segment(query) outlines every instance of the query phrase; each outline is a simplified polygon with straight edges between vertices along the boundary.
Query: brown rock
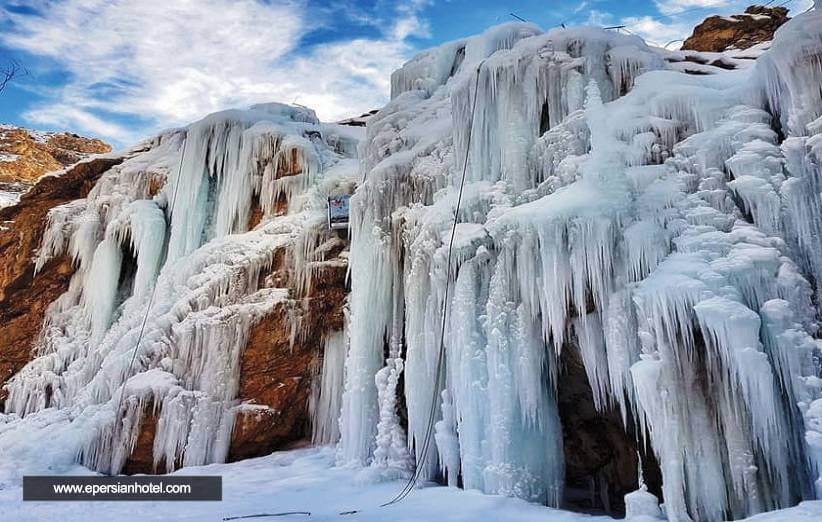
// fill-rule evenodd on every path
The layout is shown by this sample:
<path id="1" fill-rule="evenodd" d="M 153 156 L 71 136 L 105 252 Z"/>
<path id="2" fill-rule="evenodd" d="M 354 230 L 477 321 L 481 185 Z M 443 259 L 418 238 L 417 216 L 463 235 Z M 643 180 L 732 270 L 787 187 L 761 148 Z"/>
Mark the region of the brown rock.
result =
<path id="1" fill-rule="evenodd" d="M 49 136 L 45 146 L 46 151 L 50 153 L 52 157 L 64 166 L 69 166 L 83 159 L 89 155 L 107 153 L 111 151 L 111 146 L 98 139 L 82 137 L 71 133 L 60 133 Z"/>
<path id="2" fill-rule="evenodd" d="M 343 307 L 346 295 L 346 265 L 340 258 L 324 262 L 315 262 L 311 288 L 306 296 L 279 304 L 251 329 L 246 347 L 241 357 L 240 380 L 238 399 L 246 403 L 236 417 L 227 461 L 234 461 L 266 455 L 276 450 L 286 449 L 305 441 L 310 433 L 308 405 L 314 371 L 322 355 L 323 339 L 328 333 L 341 330 L 344 322 Z M 157 424 L 150 408 L 147 408 L 135 446 L 124 468 L 123 473 L 156 473 L 165 471 L 165 464 L 153 468 L 153 443 Z M 276 255 L 272 271 L 264 279 L 273 286 L 289 285 L 288 270 L 284 252 L 280 251 Z M 291 325 L 294 320 L 298 321 L 299 334 L 291 344 Z M 329 256 L 339 255 L 339 247 L 330 251 Z"/>
<path id="3" fill-rule="evenodd" d="M 264 455 L 293 446 L 306 438 L 309 433 L 308 401 L 311 388 L 312 369 L 317 362 L 325 333 L 341 329 L 343 320 L 342 307 L 345 296 L 345 266 L 339 266 L 322 272 L 314 286 L 314 293 L 300 301 L 278 305 L 269 315 L 253 327 L 241 361 L 241 376 L 239 398 L 249 405 L 236 416 L 228 460 L 235 461 Z M 156 430 L 156 418 L 147 408 L 135 446 L 122 473 L 155 473 L 164 471 L 164 465 L 153 467 L 153 443 Z M 305 334 L 290 346 L 290 322 L 295 312 L 303 314 L 301 325 Z"/>
<path id="4" fill-rule="evenodd" d="M 312 371 L 321 355 L 324 335 L 343 328 L 343 308 L 346 292 L 345 282 L 346 266 L 342 263 L 323 263 L 315 275 L 310 294 L 294 303 L 280 305 L 252 329 L 247 346 L 242 356 L 239 398 L 253 406 L 241 412 L 236 419 L 228 461 L 264 455 L 305 438 L 310 432 L 308 405 L 311 386 Z M 299 315 L 300 334 L 291 347 L 290 340 L 290 322 L 295 313 Z"/>
<path id="5" fill-rule="evenodd" d="M 65 133 L 39 133 L 16 127 L 2 126 L 0 130 L 0 157 L 5 158 L 0 163 L 0 182 L 10 183 L 17 182 L 32 183 L 47 173 L 60 170 L 94 154 L 111 152 L 111 147 L 100 140 L 81 137 L 75 134 Z"/>
<path id="6" fill-rule="evenodd" d="M 155 469 L 153 458 L 153 444 L 158 422 L 157 416 L 153 413 L 152 406 L 148 405 L 144 409 L 138 436 L 131 454 L 124 466 L 122 472 L 124 474 L 155 474 L 160 470 L 164 470 L 165 466 L 161 462 Z"/>
<path id="7" fill-rule="evenodd" d="M 123 159 L 101 158 L 78 164 L 61 176 L 44 177 L 26 193 L 16 205 L 0 209 L 0 386 L 30 360 L 32 344 L 38 336 L 46 309 L 58 297 L 66 291 L 74 270 L 70 258 L 61 257 L 51 260 L 35 278 L 33 258 L 40 245 L 48 211 L 55 206 L 86 196 L 102 174 Z M 5 392 L 0 387 L 0 407 L 5 398 Z"/>
<path id="8" fill-rule="evenodd" d="M 744 14 L 733 15 L 729 17 L 717 16 L 711 16 L 696 27 L 692 35 L 683 44 L 682 49 L 707 52 L 721 52 L 731 48 L 746 49 L 759 43 L 772 40 L 775 30 L 789 20 L 787 8 L 777 7 L 772 8 L 755 5 L 747 8 Z"/>

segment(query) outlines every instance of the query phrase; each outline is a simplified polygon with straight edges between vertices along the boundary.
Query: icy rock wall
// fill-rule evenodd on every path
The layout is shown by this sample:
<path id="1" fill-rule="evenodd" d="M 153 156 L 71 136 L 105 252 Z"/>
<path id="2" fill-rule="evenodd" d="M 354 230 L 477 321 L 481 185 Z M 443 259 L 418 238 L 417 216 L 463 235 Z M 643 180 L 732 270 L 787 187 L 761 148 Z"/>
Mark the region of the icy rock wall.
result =
<path id="1" fill-rule="evenodd" d="M 557 505 L 562 499 L 564 463 L 556 396 L 559 351 L 579 349 L 598 409 L 617 408 L 655 453 L 662 469 L 666 515 L 673 520 L 719 520 L 787 506 L 815 495 L 819 448 L 820 350 L 813 281 L 819 281 L 819 223 L 818 158 L 815 144 L 822 101 L 818 100 L 819 12 L 812 11 L 788 23 L 756 66 L 698 76 L 667 69 L 673 54 L 648 47 L 639 39 L 587 28 L 538 33 L 531 25 L 511 24 L 425 53 L 392 75 L 392 100 L 369 124 L 361 156 L 364 181 L 352 200 L 352 281 L 350 332 L 337 461 L 380 468 L 389 465 L 379 456 L 396 401 L 384 398 L 385 371 L 404 372 L 408 449 L 425 478 L 445 477 L 447 483 Z M 444 265 L 464 162 L 468 170 L 449 269 Z M 444 379 L 436 381 L 442 315 L 449 285 L 444 340 Z M 434 397 L 434 450 L 423 451 Z M 777 69 L 793 63 L 793 71 L 782 79 Z"/>
<path id="2" fill-rule="evenodd" d="M 46 467 L 63 468 L 77 461 L 98 471 L 118 473 L 134 446 L 144 412 L 151 407 L 158 421 L 153 451 L 155 466 L 175 467 L 223 461 L 227 455 L 238 401 L 239 359 L 252 325 L 280 302 L 299 297 L 265 279 L 279 251 L 285 253 L 286 264 L 293 264 L 291 288 L 310 286 L 310 269 L 315 253 L 328 234 L 325 224 L 326 197 L 351 191 L 357 174 L 357 130 L 319 123 L 312 110 L 271 103 L 246 110 L 216 113 L 184 129 L 170 131 L 127 152 L 127 160 L 105 173 L 87 197 L 52 209 L 37 260 L 38 270 L 51 258 L 68 252 L 78 266 L 68 291 L 49 307 L 34 359 L 7 384 L 6 415 L 0 415 L 0 451 L 4 462 L 17 462 L 11 476 Z M 250 212 L 256 207 L 262 215 L 260 224 L 249 230 Z"/>

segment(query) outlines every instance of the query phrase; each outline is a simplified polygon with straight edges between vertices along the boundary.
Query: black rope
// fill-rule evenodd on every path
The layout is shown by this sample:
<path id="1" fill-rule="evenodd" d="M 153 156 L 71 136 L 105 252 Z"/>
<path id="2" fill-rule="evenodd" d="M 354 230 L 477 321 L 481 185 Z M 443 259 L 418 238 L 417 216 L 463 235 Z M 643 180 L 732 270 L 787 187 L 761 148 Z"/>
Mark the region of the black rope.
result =
<path id="1" fill-rule="evenodd" d="M 153 302 L 155 298 L 157 286 L 155 281 L 142 322 L 136 343 L 135 348 L 126 371 L 126 377 L 123 383 L 115 415 L 119 416 L 120 410 L 122 406 L 128 380 L 142 340 L 144 335 L 147 322 Z M 179 188 L 184 157 L 187 145 L 187 131 L 186 131 L 176 180 L 169 209 L 169 215 L 173 214 Z"/>
<path id="2" fill-rule="evenodd" d="M 478 96 L 478 87 L 481 68 L 485 59 L 477 67 L 474 92 L 474 98 L 472 105 L 470 123 L 470 129 L 466 145 L 466 153 L 462 170 L 460 185 L 448 247 L 446 266 L 446 284 L 440 334 L 436 373 L 431 404 L 426 432 L 415 471 L 402 490 L 390 501 L 379 506 L 383 507 L 397 503 L 407 497 L 413 490 L 420 477 L 422 468 L 419 464 L 425 462 L 430 446 L 435 420 L 436 407 L 438 402 L 440 383 L 443 376 L 444 350 L 444 340 L 447 318 L 447 313 L 449 301 L 449 284 L 451 276 L 451 263 L 453 246 L 464 189 L 473 133 L 473 125 Z"/>
<path id="3" fill-rule="evenodd" d="M 290 511 L 292 512 L 263 513 L 248 515 L 225 517 L 221 520 L 226 521 L 255 518 L 276 517 L 295 515 L 311 516 L 311 512 L 303 511 Z"/>

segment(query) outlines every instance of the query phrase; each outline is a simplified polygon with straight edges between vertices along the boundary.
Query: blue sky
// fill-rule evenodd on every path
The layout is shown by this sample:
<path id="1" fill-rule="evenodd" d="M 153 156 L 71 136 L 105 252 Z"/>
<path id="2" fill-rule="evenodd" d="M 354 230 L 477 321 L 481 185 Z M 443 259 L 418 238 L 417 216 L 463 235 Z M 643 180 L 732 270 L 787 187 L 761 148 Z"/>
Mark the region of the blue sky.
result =
<path id="1" fill-rule="evenodd" d="M 717 0 L 583 0 L 579 1 L 517 0 L 502 2 L 491 0 L 338 0 L 0 0 L 0 60 L 20 60 L 30 72 L 0 93 L 0 121 L 43 130 L 66 130 L 102 138 L 120 147 L 168 127 L 184 124 L 216 110 L 268 101 L 297 103 L 313 107 L 323 120 L 333 120 L 382 106 L 388 98 L 390 72 L 419 50 L 479 32 L 492 25 L 512 20 L 511 12 L 546 29 L 559 25 L 627 25 L 630 30 L 659 45 L 688 35 L 693 26 L 708 15 L 740 13 L 749 2 Z M 810 5 L 810 0 L 791 0 L 786 6 L 799 13 Z"/>

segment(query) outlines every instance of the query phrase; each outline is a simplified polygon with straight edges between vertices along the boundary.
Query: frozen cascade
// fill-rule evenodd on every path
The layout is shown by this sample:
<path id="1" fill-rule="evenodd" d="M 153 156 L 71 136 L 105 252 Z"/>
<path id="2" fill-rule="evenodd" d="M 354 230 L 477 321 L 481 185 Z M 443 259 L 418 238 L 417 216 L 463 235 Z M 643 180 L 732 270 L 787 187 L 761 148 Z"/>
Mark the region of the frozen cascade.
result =
<path id="1" fill-rule="evenodd" d="M 348 353 L 338 461 L 370 464 L 382 454 L 385 438 L 379 404 L 385 402 L 385 375 L 398 365 L 396 354 L 386 359 L 394 324 L 404 324 L 404 395 L 408 413 L 408 444 L 425 479 L 442 475 L 448 483 L 557 505 L 562 499 L 564 461 L 555 391 L 564 385 L 557 367 L 561 350 L 579 350 L 598 410 L 618 409 L 625 425 L 638 424 L 637 436 L 651 447 L 661 466 L 665 513 L 670 520 L 720 520 L 787 506 L 819 494 L 821 348 L 812 281 L 820 281 L 822 105 L 818 88 L 822 50 L 821 14 L 814 9 L 782 26 L 771 49 L 755 62 L 730 58 L 736 70 L 712 70 L 706 75 L 683 74 L 682 54 L 649 47 L 639 39 L 589 28 L 537 31 L 529 24 L 507 24 L 421 54 L 392 75 L 392 101 L 369 123 L 360 161 L 364 180 L 353 198 L 351 347 Z M 468 177 L 456 232 L 450 282 L 445 265 L 461 165 L 468 156 Z M 433 451 L 420 461 L 433 387 L 438 393 Z M 449 307 L 445 336 L 445 383 L 434 382 L 443 307 Z M 454 285 L 445 304 L 446 285 Z"/>
<path id="2" fill-rule="evenodd" d="M 105 173 L 87 197 L 52 209 L 36 267 L 65 252 L 74 258 L 77 268 L 68 291 L 49 307 L 35 359 L 7 383 L 6 415 L 0 415 L 0 453 L 5 461 L 24 461 L 11 475 L 34 472 L 25 466 L 66 467 L 77 461 L 95 470 L 117 474 L 132 451 L 144 415 L 150 411 L 158 421 L 153 450 L 155 466 L 170 470 L 183 466 L 225 461 L 238 405 L 239 363 L 251 326 L 279 304 L 295 298 L 287 288 L 271 288 L 265 278 L 279 250 L 306 267 L 313 261 L 310 250 L 329 238 L 325 226 L 326 196 L 352 191 L 357 175 L 355 152 L 359 135 L 356 129 L 319 123 L 312 110 L 278 103 L 214 114 L 186 128 L 169 131 L 126 152 L 125 161 Z M 323 419 L 317 428 L 319 440 L 334 442 L 346 338 L 328 338 L 328 390 L 322 398 Z M 310 285 L 308 268 L 293 270 L 300 288 Z M 260 208 L 259 225 L 250 220 L 255 204 Z M 134 348 L 146 317 L 145 331 L 136 354 Z M 45 454 L 37 459 L 18 458 L 39 451 Z M 43 451 L 45 437 L 51 439 L 51 451 Z"/>

